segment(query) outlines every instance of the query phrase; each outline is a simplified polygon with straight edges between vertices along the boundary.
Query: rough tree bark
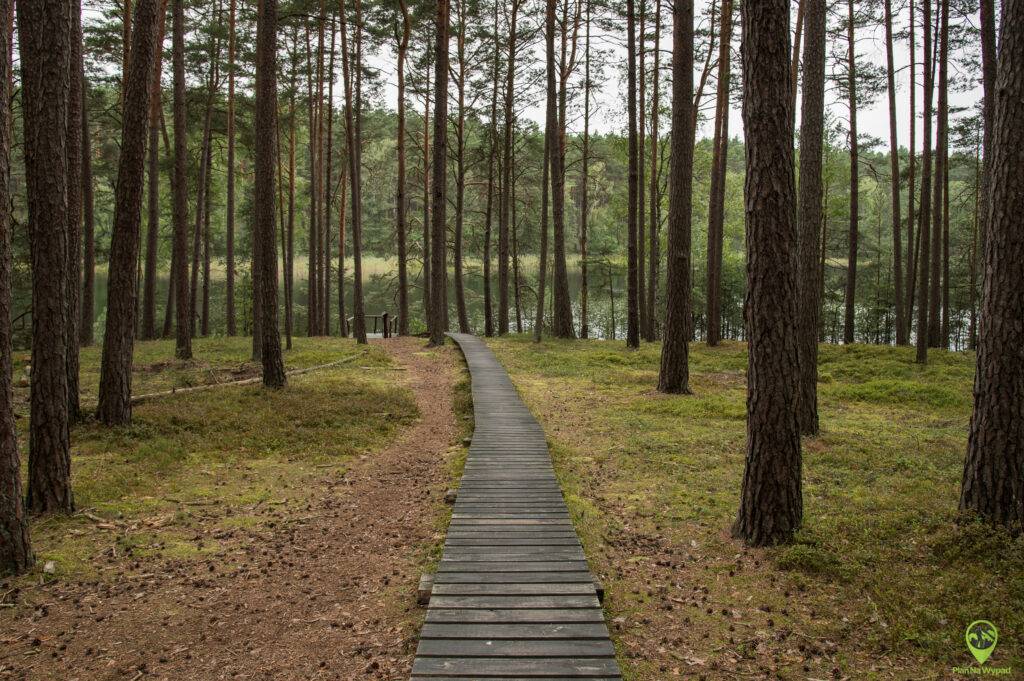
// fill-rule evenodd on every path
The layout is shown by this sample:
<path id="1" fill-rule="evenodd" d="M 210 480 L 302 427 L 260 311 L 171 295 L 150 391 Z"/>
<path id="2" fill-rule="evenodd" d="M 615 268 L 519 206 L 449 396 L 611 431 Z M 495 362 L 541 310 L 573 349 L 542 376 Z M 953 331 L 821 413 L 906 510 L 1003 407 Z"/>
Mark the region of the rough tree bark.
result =
<path id="1" fill-rule="evenodd" d="M 81 308 L 81 318 L 79 328 L 79 343 L 83 346 L 91 345 L 94 338 L 94 321 L 95 239 L 94 195 L 93 184 L 91 138 L 88 121 L 87 96 L 88 83 L 82 74 L 81 143 L 82 148 L 81 161 L 83 228 L 82 236 L 84 244 Z"/>
<path id="2" fill-rule="evenodd" d="M 126 80 L 122 119 L 122 135 L 115 193 L 115 211 L 110 254 L 107 313 L 101 364 L 97 419 L 108 425 L 123 425 L 131 422 L 131 380 L 137 293 L 136 267 L 139 255 L 140 229 L 146 147 L 159 17 L 160 0 L 138 0 L 135 4 L 134 29 L 132 33 L 132 55 Z"/>
<path id="3" fill-rule="evenodd" d="M 579 195 L 580 245 L 580 338 L 585 339 L 589 337 L 588 307 L 588 247 L 589 191 L 590 133 L 590 117 L 591 113 L 590 100 L 591 81 L 590 72 L 591 63 L 590 42 L 591 17 L 592 11 L 591 0 L 584 0 L 586 4 L 584 56 L 584 97 L 581 170 Z"/>
<path id="4" fill-rule="evenodd" d="M 915 222 L 915 200 L 916 188 L 915 184 L 916 162 L 916 125 L 911 125 L 909 131 L 908 197 L 907 206 L 907 227 L 905 305 L 904 332 L 908 345 L 912 328 L 914 292 L 916 281 L 915 261 L 917 250 L 914 234 Z M 909 0 L 909 69 L 910 85 L 909 89 L 910 119 L 916 121 L 916 30 L 915 25 L 916 17 L 914 0 Z"/>
<path id="5" fill-rule="evenodd" d="M 513 170 L 512 165 L 514 124 L 514 105 L 517 38 L 517 18 L 523 0 L 512 0 L 509 12 L 509 25 L 504 96 L 504 138 L 501 168 L 502 175 L 499 214 L 498 257 L 498 335 L 506 335 L 509 331 L 509 304 L 510 216 L 512 208 L 511 191 Z"/>
<path id="6" fill-rule="evenodd" d="M 893 278 L 895 311 L 896 345 L 903 345 L 907 344 L 903 292 L 901 199 L 900 192 L 900 165 L 897 126 L 896 93 L 893 35 L 892 0 L 884 0 L 884 13 L 886 44 L 886 66 L 889 109 L 890 145 L 890 181 L 893 246 Z"/>
<path id="7" fill-rule="evenodd" d="M 142 312 L 141 339 L 150 340 L 156 338 L 156 315 L 157 265 L 160 217 L 159 170 L 159 134 L 161 99 L 162 46 L 165 28 L 166 9 L 167 1 L 162 0 L 160 6 L 156 52 L 151 80 L 150 107 L 148 125 L 148 156 L 147 229 L 144 261 L 145 269 Z"/>
<path id="8" fill-rule="evenodd" d="M 854 343 L 855 335 L 856 287 L 859 233 L 859 143 L 857 121 L 857 86 L 854 0 L 848 0 L 847 31 L 848 46 L 847 63 L 847 82 L 849 107 L 850 181 L 849 226 L 848 237 L 848 259 L 845 295 L 844 344 Z"/>
<path id="9" fill-rule="evenodd" d="M 983 247 L 986 237 L 989 211 L 988 206 L 990 195 L 991 162 L 993 155 L 992 143 L 994 112 L 997 51 L 995 5 L 997 0 L 980 0 L 980 24 L 982 83 L 983 88 L 982 109 L 983 136 L 982 143 L 982 164 L 980 215 L 980 240 Z"/>
<path id="10" fill-rule="evenodd" d="M 174 238 L 172 263 L 175 268 L 172 279 L 175 290 L 176 316 L 176 341 L 175 356 L 179 359 L 192 359 L 187 251 L 188 223 L 187 144 L 187 122 L 184 59 L 184 0 L 173 0 L 172 34 L 173 91 L 174 168 L 172 178 Z"/>
<path id="11" fill-rule="evenodd" d="M 992 113 L 992 151 L 988 231 L 984 244 L 985 266 L 974 400 L 959 508 L 1018 534 L 1024 529 L 1024 392 L 1024 364 L 1021 360 L 1021 349 L 1024 345 L 1024 287 L 1024 234 L 1019 225 L 1024 210 L 1024 39 L 1024 0 L 1005 0 Z"/>
<path id="12" fill-rule="evenodd" d="M 693 100 L 693 0 L 676 0 L 673 4 L 672 110 L 671 163 L 670 167 L 667 260 L 666 313 L 658 388 L 660 392 L 689 394 L 688 348 L 692 322 L 690 269 L 691 264 L 692 194 L 694 133 L 692 112 Z"/>
<path id="13" fill-rule="evenodd" d="M 255 115 L 254 126 L 255 138 L 263 143 L 256 145 L 255 156 L 254 200 L 255 204 L 254 229 L 256 239 L 260 242 L 258 266 L 261 271 L 261 301 L 263 386 L 271 388 L 282 388 L 286 382 L 277 318 L 278 283 L 275 232 L 275 195 L 274 184 L 277 132 L 277 0 L 261 0 L 257 16 Z"/>
<path id="14" fill-rule="evenodd" d="M 345 96 L 346 140 L 351 194 L 350 220 L 352 227 L 353 257 L 354 261 L 353 278 L 353 323 L 352 332 L 358 342 L 363 344 L 367 342 L 366 335 L 361 280 L 361 228 L 362 222 L 360 152 L 361 138 L 358 123 L 358 112 L 354 111 L 353 98 L 352 79 L 359 77 L 360 60 L 355 59 L 355 74 L 351 73 L 347 35 L 346 0 L 340 0 L 341 45 Z M 355 30 L 358 34 L 361 30 L 359 10 L 359 0 L 356 0 L 356 14 Z"/>
<path id="15" fill-rule="evenodd" d="M 431 288 L 430 261 L 430 121 L 430 65 L 426 64 L 425 69 L 424 106 L 422 120 L 423 125 L 422 154 L 423 165 L 422 170 L 422 246 L 421 250 L 422 260 L 421 276 L 422 284 L 422 299 L 424 319 L 429 331 L 429 325 L 431 317 L 431 304 L 430 300 Z"/>
<path id="16" fill-rule="evenodd" d="M 797 343 L 799 355 L 799 396 L 797 418 L 801 433 L 808 435 L 817 434 L 819 427 L 817 406 L 818 340 L 820 309 L 819 239 L 823 220 L 822 197 L 823 189 L 822 166 L 824 111 L 825 55 L 827 9 L 825 0 L 804 0 L 804 23 L 803 84 L 800 137 L 798 210 L 797 217 L 798 230 L 797 283 L 799 302 L 797 309 Z"/>
<path id="17" fill-rule="evenodd" d="M 234 248 L 235 228 L 235 73 L 235 56 L 236 50 L 235 35 L 236 13 L 236 0 L 229 1 L 228 48 L 228 89 L 227 112 L 227 152 L 226 207 L 225 227 L 226 231 L 226 313 L 227 336 L 236 336 L 235 283 L 235 252 Z M 285 314 L 290 314 L 290 304 L 289 309 Z"/>
<path id="18" fill-rule="evenodd" d="M 433 157 L 431 202 L 433 207 L 431 218 L 431 305 L 430 346 L 438 346 L 444 343 L 446 328 L 446 274 L 447 138 L 446 132 L 447 118 L 447 98 L 449 67 L 449 5 L 447 0 L 437 0 L 436 6 L 435 29 L 434 137 L 432 153 Z"/>
<path id="19" fill-rule="evenodd" d="M 70 45 L 67 138 L 66 142 L 67 166 L 68 254 L 66 280 L 68 310 L 66 316 L 68 408 L 69 419 L 73 422 L 80 418 L 79 383 L 79 345 L 75 340 L 79 337 L 81 287 L 82 213 L 82 181 L 81 172 L 83 100 L 83 41 L 80 0 L 72 0 L 72 31 Z"/>
<path id="20" fill-rule="evenodd" d="M 11 127 L 10 106 L 1 106 L 0 111 L 0 575 L 20 574 L 32 566 L 34 558 L 30 542 L 27 518 L 24 507 L 12 386 L 11 328 L 11 284 L 12 268 L 10 198 L 9 194 Z M 9 102 L 12 63 L 9 57 L 12 42 L 13 0 L 0 0 L 0 102 Z"/>
<path id="21" fill-rule="evenodd" d="M 731 70 L 731 56 L 733 0 L 722 0 L 720 16 L 720 38 L 718 62 L 718 78 L 712 165 L 710 183 L 707 259 L 706 342 L 711 346 L 716 346 L 721 341 L 721 285 L 724 224 L 725 181 L 727 168 L 729 113 L 729 94 Z"/>
<path id="22" fill-rule="evenodd" d="M 399 303 L 399 335 L 409 335 L 408 273 L 407 269 L 407 218 L 408 202 L 406 196 L 406 157 L 405 66 L 411 31 L 411 23 L 406 1 L 398 0 L 401 14 L 401 33 L 398 43 L 397 68 L 397 130 L 396 137 L 397 159 L 396 206 L 396 228 L 398 259 Z"/>
<path id="23" fill-rule="evenodd" d="M 637 85 L 635 0 L 627 0 L 627 77 L 628 141 L 628 206 L 627 229 L 628 234 L 627 261 L 627 336 L 626 343 L 628 348 L 639 348 L 639 291 L 638 230 L 639 208 L 638 198 L 639 180 L 639 160 L 637 122 Z"/>
<path id="24" fill-rule="evenodd" d="M 32 271 L 32 357 L 29 450 L 29 484 L 26 506 L 35 513 L 70 512 L 73 508 L 70 467 L 67 361 L 67 285 L 68 237 L 67 138 L 72 30 L 72 3 L 60 0 L 42 0 L 17 3 L 19 46 L 21 61 L 26 187 Z"/>
<path id="25" fill-rule="evenodd" d="M 919 279 L 918 288 L 921 299 L 918 305 L 916 344 L 916 361 L 923 364 L 927 362 L 929 327 L 929 305 L 927 299 L 929 288 L 930 241 L 932 158 L 932 102 L 934 85 L 932 72 L 931 45 L 931 0 L 922 0 L 923 56 L 924 81 L 922 170 L 921 181 L 920 222 L 918 238 L 920 245 L 916 260 Z"/>
<path id="26" fill-rule="evenodd" d="M 802 522 L 802 512 L 800 436 L 796 418 L 798 395 L 798 355 L 792 323 L 797 311 L 796 271 L 797 233 L 794 217 L 796 196 L 793 165 L 793 127 L 789 43 L 789 0 L 742 0 L 744 111 L 747 168 L 745 194 L 747 246 L 747 291 L 746 320 L 749 339 L 746 460 L 739 511 L 732 533 L 750 545 L 759 546 L 789 541 Z"/>
<path id="27" fill-rule="evenodd" d="M 929 347 L 936 348 L 944 347 L 941 324 L 941 302 L 943 250 L 942 245 L 946 155 L 945 151 L 948 143 L 948 28 L 949 0 L 938 0 L 939 21 L 938 46 L 938 64 L 937 123 L 932 200 L 930 287 L 928 291 L 929 323 L 928 327 Z M 924 288 L 921 296 L 925 295 Z"/>
<path id="28" fill-rule="evenodd" d="M 551 129 L 546 126 L 542 159 L 540 233 L 538 279 L 536 296 L 537 300 L 535 312 L 534 333 L 535 342 L 541 342 L 544 328 L 544 317 L 547 274 L 548 248 L 550 184 L 550 155 L 552 146 L 550 133 Z M 546 116 L 546 120 L 551 120 L 551 109 L 555 103 L 548 97 Z M 513 216 L 515 211 L 515 199 L 513 186 Z"/>
<path id="29" fill-rule="evenodd" d="M 645 303 L 646 299 L 645 260 L 645 229 L 646 225 L 645 212 L 646 205 L 645 200 L 646 118 L 646 89 L 647 75 L 645 62 L 646 50 L 646 24 L 647 0 L 638 0 L 637 61 L 637 214 L 636 224 L 637 236 L 636 242 L 637 258 L 636 278 L 637 282 L 638 316 L 639 334 L 643 334 L 647 324 Z"/>
<path id="30" fill-rule="evenodd" d="M 465 161 L 465 132 L 466 38 L 466 0 L 457 0 L 456 7 L 458 18 L 459 32 L 456 40 L 458 65 L 456 89 L 457 93 L 456 136 L 456 165 L 455 230 L 453 242 L 454 286 L 458 324 L 460 333 L 470 333 L 468 316 L 465 299 L 463 265 L 463 245 L 466 172 Z"/>
<path id="31" fill-rule="evenodd" d="M 651 139 L 651 157 L 649 198 L 650 208 L 648 268 L 648 278 L 646 292 L 646 317 L 643 331 L 645 341 L 654 342 L 657 337 L 657 327 L 656 306 L 659 275 L 660 247 L 659 230 L 660 226 L 659 163 L 660 78 L 660 40 L 662 28 L 662 0 L 655 0 L 654 62 L 652 72 Z"/>
<path id="32" fill-rule="evenodd" d="M 498 25 L 498 2 L 492 4 L 493 16 L 492 28 L 494 41 L 491 81 L 492 88 L 488 137 L 488 164 L 482 269 L 483 282 L 484 332 L 486 338 L 494 335 L 493 307 L 491 281 L 492 240 L 494 209 L 495 175 L 495 163 L 497 151 L 497 109 L 500 60 L 500 47 Z"/>
<path id="33" fill-rule="evenodd" d="M 573 322 L 566 257 L 565 198 L 566 120 L 568 79 L 574 67 L 580 14 L 577 2 L 571 38 L 571 52 L 567 55 L 570 39 L 567 35 L 570 19 L 568 15 L 567 3 L 563 1 L 563 13 L 561 21 L 561 39 L 557 81 L 557 107 L 553 140 L 554 144 L 551 150 L 551 180 L 553 235 L 553 279 L 552 334 L 560 338 L 571 338 L 575 336 Z M 555 7 L 556 0 L 547 0 L 548 39 L 550 76 L 549 87 L 554 87 L 555 64 L 554 53 Z"/>

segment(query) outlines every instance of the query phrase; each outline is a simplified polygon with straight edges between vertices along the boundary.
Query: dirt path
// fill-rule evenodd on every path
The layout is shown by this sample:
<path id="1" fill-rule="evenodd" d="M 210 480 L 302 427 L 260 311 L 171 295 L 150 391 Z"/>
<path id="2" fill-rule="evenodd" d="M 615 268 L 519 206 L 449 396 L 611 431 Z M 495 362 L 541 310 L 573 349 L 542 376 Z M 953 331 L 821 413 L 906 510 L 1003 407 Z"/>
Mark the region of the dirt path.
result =
<path id="1" fill-rule="evenodd" d="M 209 533 L 222 549 L 208 560 L 153 563 L 127 561 L 121 577 L 97 583 L 57 582 L 34 590 L 23 600 L 37 604 L 16 619 L 0 620 L 0 679 L 127 680 L 158 679 L 407 679 L 421 613 L 414 607 L 419 558 L 436 537 L 436 527 L 448 478 L 446 453 L 458 435 L 451 397 L 461 361 L 453 348 L 424 354 L 422 339 L 391 339 L 384 346 L 405 371 L 397 372 L 415 393 L 422 418 L 386 450 L 353 463 L 347 472 L 325 472 L 306 507 L 296 510 L 266 509 L 266 523 L 229 533 L 199 525 L 196 535 Z"/>

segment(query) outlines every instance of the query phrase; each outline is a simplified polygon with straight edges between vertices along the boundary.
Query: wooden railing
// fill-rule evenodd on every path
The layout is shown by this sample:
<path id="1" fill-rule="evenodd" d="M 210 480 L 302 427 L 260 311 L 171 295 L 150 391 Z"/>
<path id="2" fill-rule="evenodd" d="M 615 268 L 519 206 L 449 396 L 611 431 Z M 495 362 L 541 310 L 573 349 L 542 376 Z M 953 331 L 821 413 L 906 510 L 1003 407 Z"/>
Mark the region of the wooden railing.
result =
<path id="1" fill-rule="evenodd" d="M 397 316 L 393 316 L 386 311 L 380 314 L 364 314 L 363 317 L 367 322 L 366 333 L 381 334 L 383 338 L 389 338 L 398 334 L 399 320 Z M 351 330 L 354 317 L 349 317 L 347 322 Z M 372 320 L 372 331 L 369 321 Z"/>

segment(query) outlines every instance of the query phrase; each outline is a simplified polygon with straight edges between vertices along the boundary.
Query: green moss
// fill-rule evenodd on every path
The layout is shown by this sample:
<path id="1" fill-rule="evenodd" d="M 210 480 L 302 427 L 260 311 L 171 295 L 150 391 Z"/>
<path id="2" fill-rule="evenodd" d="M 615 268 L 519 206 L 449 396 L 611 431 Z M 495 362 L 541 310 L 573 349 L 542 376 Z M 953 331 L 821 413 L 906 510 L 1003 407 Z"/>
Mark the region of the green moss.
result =
<path id="1" fill-rule="evenodd" d="M 89 514 L 47 518 L 34 523 L 31 529 L 40 566 L 53 559 L 59 576 L 80 577 L 96 574 L 96 561 L 115 536 L 116 555 L 183 559 L 198 558 L 213 550 L 214 543 L 192 541 L 198 513 L 208 522 L 211 513 L 225 527 L 252 527 L 262 523 L 258 508 L 294 506 L 306 498 L 320 467 L 340 471 L 353 456 L 373 455 L 419 415 L 410 390 L 395 383 L 389 359 L 379 348 L 360 347 L 348 339 L 296 339 L 296 349 L 286 354 L 287 368 L 320 365 L 351 356 L 355 360 L 335 367 L 290 377 L 285 390 L 267 391 L 257 385 L 237 386 L 160 398 L 135 406 L 132 426 L 110 429 L 88 419 L 73 429 L 72 475 L 76 505 Z M 251 341 L 243 338 L 196 340 L 195 353 L 202 360 L 181 364 L 173 362 L 136 371 L 136 387 L 148 392 L 182 381 L 197 381 L 247 364 Z M 173 344 L 163 341 L 137 344 L 136 368 L 155 363 L 156 358 L 173 356 Z M 83 392 L 88 395 L 98 374 L 99 349 L 90 349 L 82 353 Z"/>
<path id="2" fill-rule="evenodd" d="M 607 544 L 621 530 L 638 537 L 656 537 L 684 552 L 695 546 L 700 559 L 681 568 L 674 578 L 688 585 L 707 585 L 716 607 L 746 609 L 750 597 L 787 609 L 787 616 L 771 615 L 803 635 L 841 642 L 834 663 L 852 678 L 870 678 L 879 655 L 894 662 L 897 678 L 942 676 L 952 664 L 966 664 L 962 635 L 966 623 L 983 616 L 1001 627 L 997 664 L 1024 666 L 1024 541 L 973 523 L 962 524 L 956 512 L 970 410 L 974 360 L 971 354 L 931 352 L 928 366 L 916 365 L 912 349 L 861 345 L 821 346 L 819 376 L 820 437 L 803 439 L 804 528 L 792 545 L 755 552 L 762 568 L 741 573 L 730 567 L 749 552 L 728 537 L 738 504 L 745 454 L 746 345 L 729 341 L 716 348 L 691 345 L 691 396 L 664 396 L 655 392 L 660 348 L 656 343 L 628 352 L 622 343 L 602 341 L 546 341 L 538 345 L 525 336 L 488 340 L 550 436 L 557 471 L 587 552 L 600 570 L 613 575 L 606 584 L 611 611 L 643 618 L 658 606 L 647 595 L 651 576 L 618 574 Z M 710 638 L 733 636 L 714 615 L 692 610 L 683 642 L 693 649 L 702 649 Z M 626 658 L 627 673 L 634 679 L 662 679 L 665 675 L 642 660 Z M 781 664 L 782 678 L 805 678 L 802 666 Z M 735 648 L 723 646 L 710 658 L 718 659 Z M 767 615 L 751 626 L 767 627 Z"/>

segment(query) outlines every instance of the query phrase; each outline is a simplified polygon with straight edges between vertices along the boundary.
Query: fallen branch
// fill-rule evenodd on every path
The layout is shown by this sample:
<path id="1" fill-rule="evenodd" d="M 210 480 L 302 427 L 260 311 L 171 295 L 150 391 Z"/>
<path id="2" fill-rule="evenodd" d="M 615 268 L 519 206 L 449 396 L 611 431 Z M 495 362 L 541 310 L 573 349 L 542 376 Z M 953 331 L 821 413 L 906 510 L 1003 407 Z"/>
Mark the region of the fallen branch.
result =
<path id="1" fill-rule="evenodd" d="M 262 375 L 251 378 L 228 382 L 208 384 L 133 396 L 130 401 L 134 405 L 160 398 L 189 393 L 204 391 L 229 386 L 241 386 L 255 384 L 262 381 Z M 367 353 L 363 352 L 329 363 L 287 371 L 285 375 L 290 376 L 299 375 L 342 365 L 362 357 Z"/>

